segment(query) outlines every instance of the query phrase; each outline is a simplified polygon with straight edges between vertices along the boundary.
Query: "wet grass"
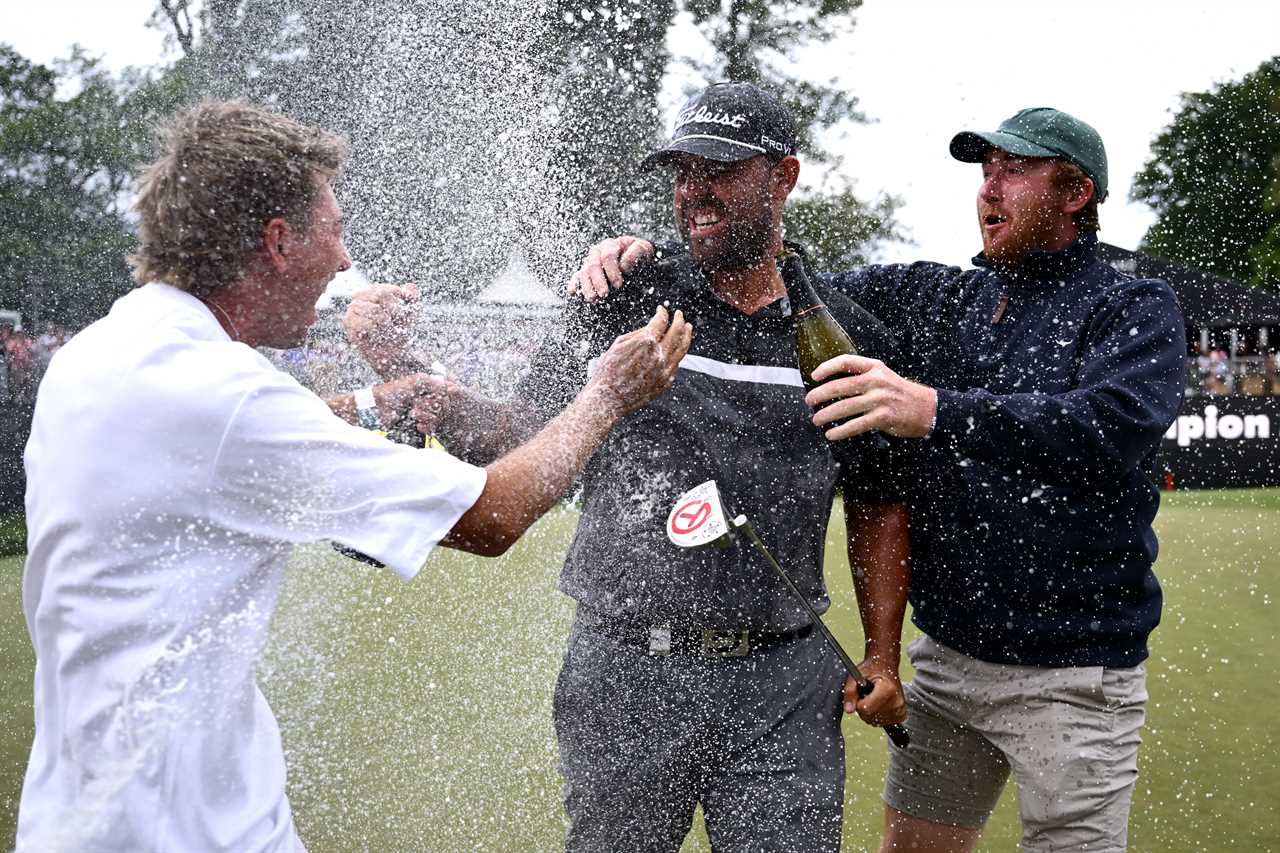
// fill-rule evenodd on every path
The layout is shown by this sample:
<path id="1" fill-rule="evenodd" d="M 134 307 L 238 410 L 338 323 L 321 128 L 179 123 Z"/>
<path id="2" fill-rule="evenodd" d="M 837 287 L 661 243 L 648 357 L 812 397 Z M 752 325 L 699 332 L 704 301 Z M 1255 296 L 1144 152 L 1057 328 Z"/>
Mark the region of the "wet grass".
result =
<path id="1" fill-rule="evenodd" d="M 261 675 L 281 723 L 291 766 L 290 797 L 310 851 L 555 851 L 564 838 L 549 704 L 572 608 L 554 582 L 575 514 L 555 511 L 503 560 L 483 562 L 442 550 L 410 585 L 317 548 L 302 550 L 292 563 Z M 1280 849 L 1280 807 L 1273 793 L 1280 785 L 1280 735 L 1270 714 L 1280 701 L 1277 601 L 1280 593 L 1280 489 L 1168 495 L 1158 520 L 1162 553 L 1157 568 L 1166 593 L 1165 619 L 1153 638 L 1149 672 L 1150 703 L 1130 832 L 1131 850 L 1177 851 Z M 16 799 L 30 741 L 31 654 L 19 605 L 20 560 L 0 559 L 0 846 L 11 840 Z M 883 739 L 853 721 L 846 724 L 849 763 L 845 851 L 874 850 L 881 820 L 880 787 L 886 757 Z M 833 626 L 853 647 L 860 643 L 842 551 L 843 530 L 837 516 L 829 535 L 828 576 L 834 595 Z M 1016 796 L 1009 790 L 979 847 L 991 851 L 1017 849 Z M 695 834 L 684 849 L 707 850 L 704 838 Z"/>
<path id="2" fill-rule="evenodd" d="M 26 535 L 25 520 L 21 514 L 13 513 L 0 513 L 0 557 L 20 555 L 25 552 Z"/>

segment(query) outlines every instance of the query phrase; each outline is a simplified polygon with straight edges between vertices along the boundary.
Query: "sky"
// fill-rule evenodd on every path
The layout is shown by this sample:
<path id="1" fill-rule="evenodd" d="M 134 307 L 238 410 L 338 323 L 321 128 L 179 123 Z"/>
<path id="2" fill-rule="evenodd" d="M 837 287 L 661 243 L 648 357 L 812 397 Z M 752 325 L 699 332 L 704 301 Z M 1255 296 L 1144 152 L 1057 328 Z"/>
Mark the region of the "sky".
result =
<path id="1" fill-rule="evenodd" d="M 830 80 L 856 93 L 872 124 L 852 127 L 824 142 L 844 157 L 844 167 L 863 196 L 891 193 L 903 201 L 898 216 L 915 244 L 885 246 L 877 259 L 891 261 L 923 258 L 963 265 L 980 248 L 974 206 L 980 168 L 951 160 L 946 150 L 952 134 L 963 129 L 994 130 L 1001 121 L 1026 106 L 1053 106 L 1076 115 L 1098 129 L 1108 149 L 1111 196 L 1101 208 L 1102 240 L 1133 249 L 1154 219 L 1149 209 L 1128 199 L 1132 176 L 1143 166 L 1153 137 L 1170 121 L 1181 94 L 1240 77 L 1280 51 L 1280 2 L 1269 0 L 1218 0 L 1212 4 L 1175 0 L 866 0 L 850 37 L 797 56 L 797 68 L 818 80 Z M 2 38 L 29 58 L 48 63 L 77 41 L 113 68 L 154 63 L 165 58 L 163 33 L 144 26 L 156 0 L 43 0 L 39 4 L 1 0 Z"/>

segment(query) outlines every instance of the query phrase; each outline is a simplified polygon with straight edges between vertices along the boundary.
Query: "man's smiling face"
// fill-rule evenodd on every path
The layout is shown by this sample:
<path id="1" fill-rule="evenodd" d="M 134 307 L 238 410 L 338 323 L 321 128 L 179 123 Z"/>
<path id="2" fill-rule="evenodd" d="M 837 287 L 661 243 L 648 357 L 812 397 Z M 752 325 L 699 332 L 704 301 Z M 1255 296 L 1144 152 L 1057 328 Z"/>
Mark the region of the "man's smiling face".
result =
<path id="1" fill-rule="evenodd" d="M 723 162 L 681 153 L 673 159 L 673 200 L 677 225 L 693 256 L 705 270 L 711 271 L 739 269 L 753 265 L 768 256 L 772 245 L 774 217 L 772 183 L 774 162 L 764 155 L 733 162 Z"/>

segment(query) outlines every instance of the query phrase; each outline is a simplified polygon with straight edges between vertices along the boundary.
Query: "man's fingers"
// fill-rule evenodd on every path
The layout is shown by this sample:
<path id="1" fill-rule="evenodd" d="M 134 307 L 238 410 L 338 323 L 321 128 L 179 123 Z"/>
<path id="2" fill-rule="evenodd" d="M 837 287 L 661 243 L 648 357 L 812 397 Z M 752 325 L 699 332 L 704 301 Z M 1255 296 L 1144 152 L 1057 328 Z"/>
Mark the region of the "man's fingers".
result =
<path id="1" fill-rule="evenodd" d="M 628 236 L 619 238 L 620 241 L 629 240 L 619 260 L 619 265 L 623 273 L 629 273 L 640 262 L 650 258 L 655 254 L 655 247 L 648 241 Z"/>
<path id="2" fill-rule="evenodd" d="M 863 393 L 868 390 L 865 374 L 858 376 L 847 376 L 836 374 L 837 378 L 829 379 L 805 394 L 805 402 L 813 409 L 831 401 L 855 396 Z"/>
<path id="3" fill-rule="evenodd" d="M 818 382 L 822 382 L 834 375 L 843 373 L 852 374 L 861 374 L 871 369 L 881 362 L 863 356 L 847 355 L 840 355 L 824 362 L 813 371 L 812 378 Z"/>
<path id="4" fill-rule="evenodd" d="M 667 361 L 668 370 L 674 372 L 680 361 L 687 352 L 691 343 L 693 330 L 692 324 L 686 321 L 681 310 L 676 310 L 671 323 L 662 339 L 662 345 Z"/>
<path id="5" fill-rule="evenodd" d="M 623 273 L 619 266 L 619 261 L 622 249 L 617 240 L 600 243 L 600 260 L 603 274 L 609 285 L 615 288 L 622 287 Z"/>
<path id="6" fill-rule="evenodd" d="M 607 296 L 611 288 L 623 287 L 625 274 L 631 271 L 638 261 L 654 253 L 652 244 L 631 235 L 621 236 L 601 241 L 589 249 L 581 267 L 570 278 L 566 286 L 566 294 L 571 297 L 576 295 L 588 302 Z"/>
<path id="7" fill-rule="evenodd" d="M 593 302 L 598 295 L 593 287 L 586 265 L 574 273 L 570 280 L 566 290 L 568 296 L 579 296 L 588 302 Z"/>
<path id="8" fill-rule="evenodd" d="M 584 276 L 583 284 L 586 285 L 582 294 L 590 300 L 608 293 L 609 287 L 603 268 L 603 255 L 600 243 L 590 249 L 586 260 L 580 273 Z"/>
<path id="9" fill-rule="evenodd" d="M 823 407 L 813 414 L 811 421 L 815 426 L 824 427 L 849 418 L 859 417 L 875 411 L 882 403 L 882 392 L 872 391 L 867 393 L 852 395 L 837 400 Z"/>
<path id="10" fill-rule="evenodd" d="M 881 426 L 878 416 L 869 414 L 859 417 L 851 418 L 843 423 L 824 432 L 825 438 L 829 441 L 836 441 L 849 438 L 875 430 Z"/>
<path id="11" fill-rule="evenodd" d="M 843 705 L 845 713 L 851 714 L 855 713 L 857 703 L 859 699 L 857 692 L 857 682 L 851 676 L 846 679 L 843 691 Z"/>
<path id="12" fill-rule="evenodd" d="M 351 298 L 351 304 L 372 303 L 387 306 L 403 304 L 408 299 L 417 300 L 417 285 L 405 285 L 375 284 L 367 288 L 355 292 Z M 414 288 L 410 292 L 408 288 Z"/>
<path id="13" fill-rule="evenodd" d="M 905 702 L 901 687 L 897 682 L 888 678 L 873 676 L 869 679 L 873 689 L 864 697 L 858 697 L 857 684 L 851 677 L 846 682 L 843 693 L 844 709 L 846 713 L 857 713 L 861 719 L 869 725 L 884 726 L 904 722 L 907 714 Z"/>
<path id="14" fill-rule="evenodd" d="M 645 327 L 656 341 L 662 341 L 669 326 L 669 317 L 666 308 L 661 305 L 657 305 L 653 315 L 648 322 Z"/>

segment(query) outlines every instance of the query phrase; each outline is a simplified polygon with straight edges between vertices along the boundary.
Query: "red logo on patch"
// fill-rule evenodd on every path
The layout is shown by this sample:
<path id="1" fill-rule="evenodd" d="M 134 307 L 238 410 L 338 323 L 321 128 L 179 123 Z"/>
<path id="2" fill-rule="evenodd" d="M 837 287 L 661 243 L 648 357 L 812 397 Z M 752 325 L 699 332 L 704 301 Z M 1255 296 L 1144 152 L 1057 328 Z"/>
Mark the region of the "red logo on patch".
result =
<path id="1" fill-rule="evenodd" d="M 695 531 L 707 521 L 711 514 L 711 506 L 707 501 L 695 500 L 689 502 L 678 508 L 671 518 L 671 530 L 678 535 L 686 535 Z"/>

